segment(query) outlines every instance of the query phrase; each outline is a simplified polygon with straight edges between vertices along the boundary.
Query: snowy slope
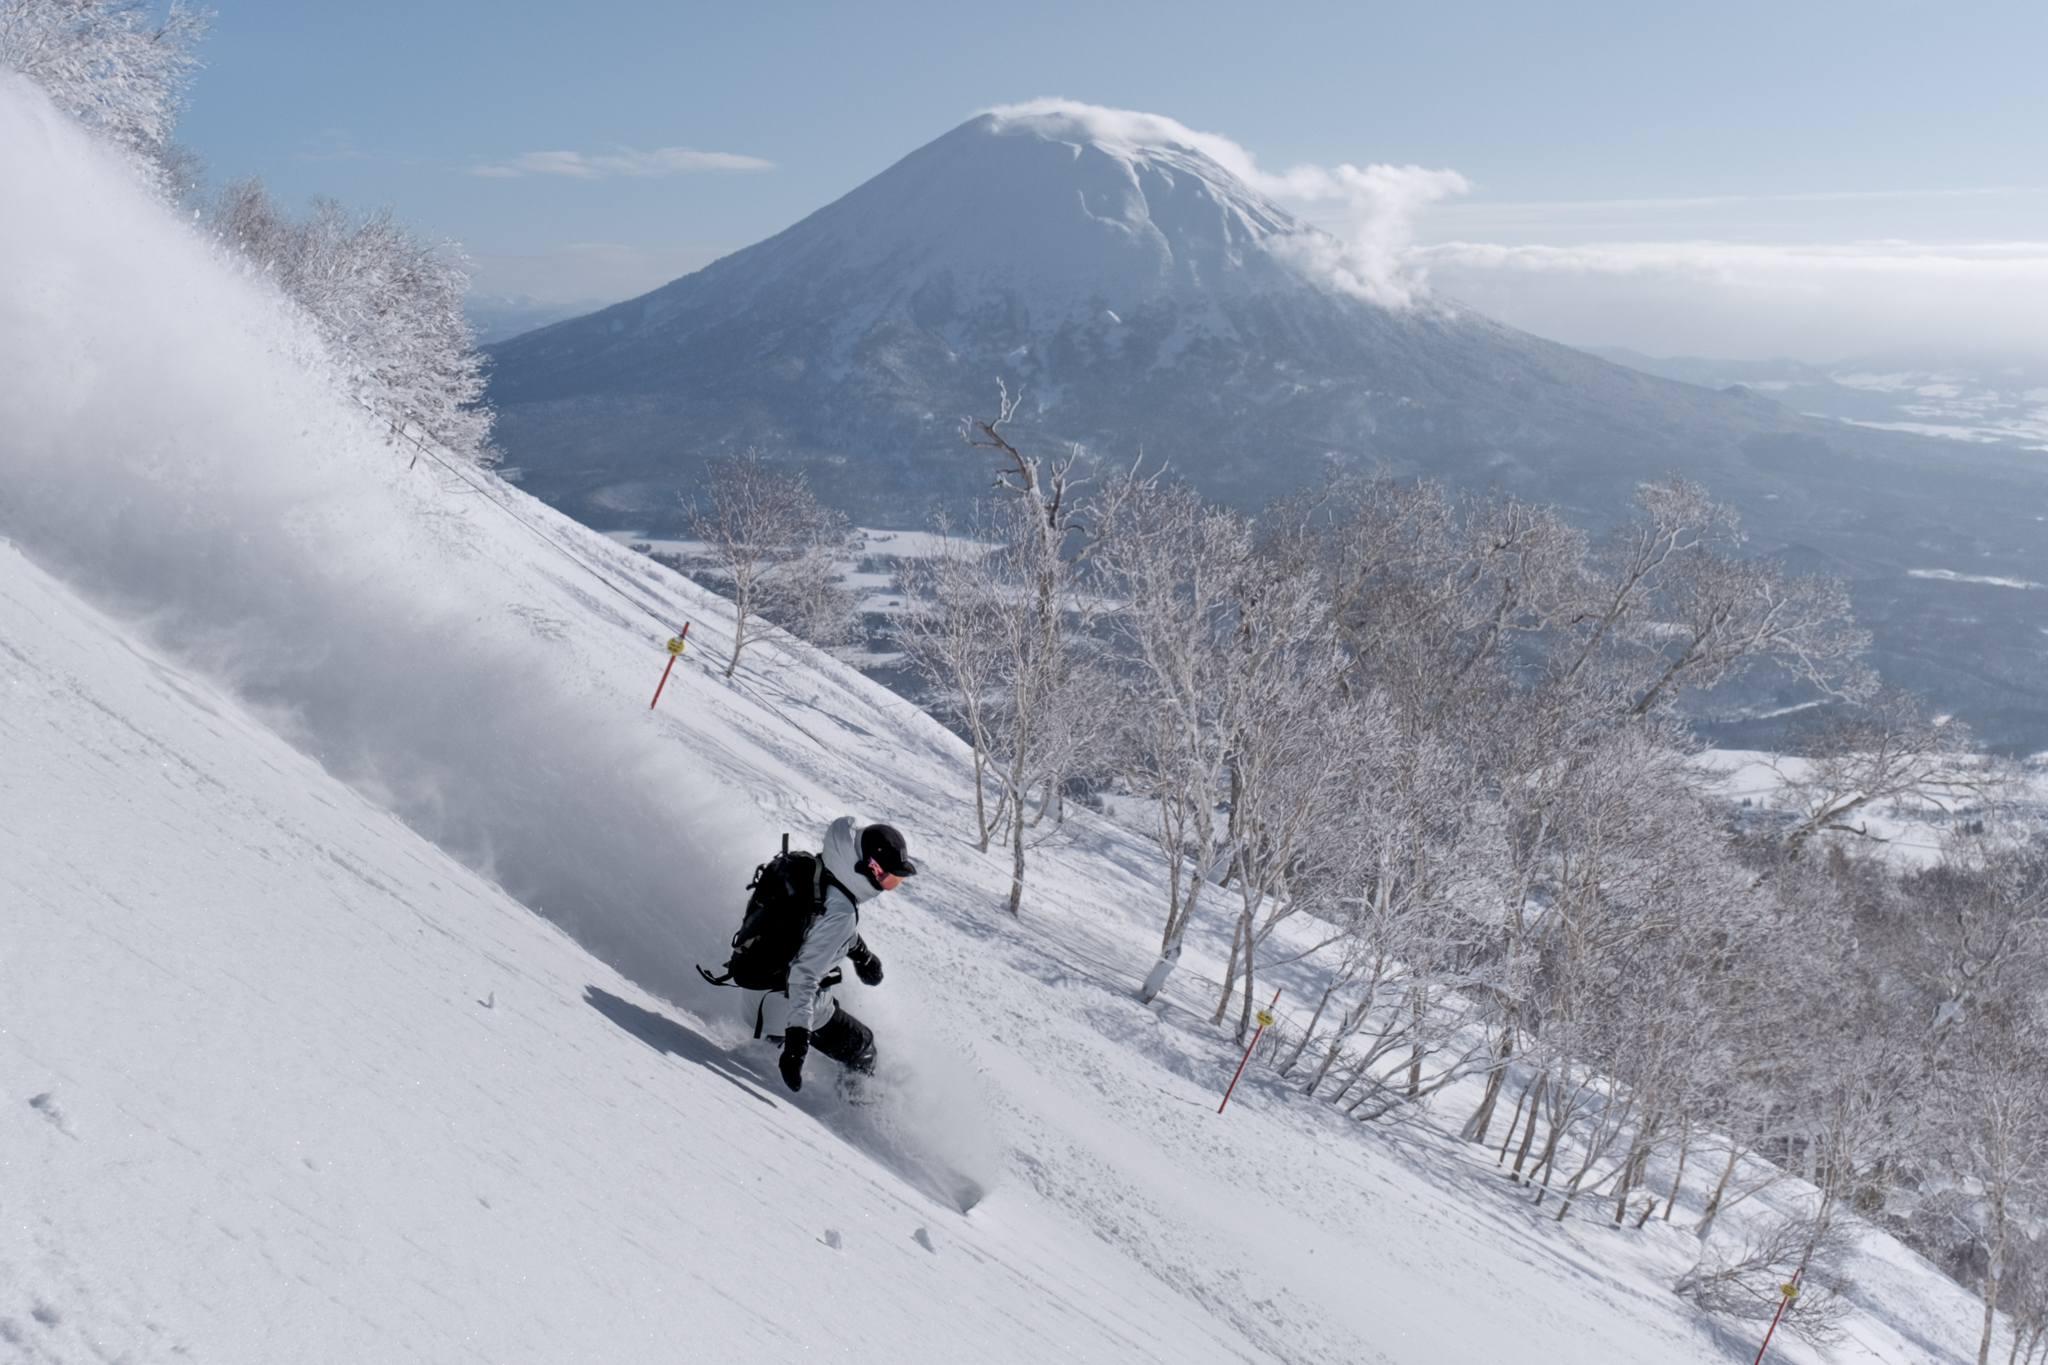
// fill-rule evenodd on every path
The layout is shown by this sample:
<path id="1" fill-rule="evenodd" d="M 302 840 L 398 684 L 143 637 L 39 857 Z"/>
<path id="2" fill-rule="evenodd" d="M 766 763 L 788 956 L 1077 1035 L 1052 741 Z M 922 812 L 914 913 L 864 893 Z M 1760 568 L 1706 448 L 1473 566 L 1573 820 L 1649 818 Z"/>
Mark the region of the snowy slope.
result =
<path id="1" fill-rule="evenodd" d="M 734 1360 L 1583 1361 L 1747 1360 L 1755 1334 L 1706 1320 L 1664 1289 L 1689 1258 L 1685 1221 L 1617 1233 L 1592 1214 L 1560 1226 L 1432 1124 L 1368 1131 L 1253 1070 L 1225 1116 L 1213 1111 L 1236 1050 L 1206 1024 L 1218 943 L 1203 938 L 1158 1007 L 1138 1007 L 1130 988 L 1155 943 L 1153 862 L 1131 835 L 1084 818 L 1071 844 L 1039 856 L 1022 923 L 1001 914 L 1005 867 L 967 843 L 959 746 L 901 700 L 804 649 L 759 651 L 734 688 L 709 663 L 729 624 L 715 599 L 494 481 L 417 466 L 332 396 L 302 335 L 16 85 L 0 90 L 0 460 L 0 1209 L 0 1357 L 28 1360 Z M 903 825 L 925 872 L 866 916 L 889 979 L 848 1002 L 877 1027 L 884 1100 L 856 1110 L 836 1096 L 823 1061 L 798 1097 L 690 963 L 715 960 L 749 868 L 785 829 L 804 841 L 846 809 Z M 1970 1339 L 1970 1302 L 1917 1261 L 1875 1244 L 1842 1360 L 1953 1361 Z M 663 638 L 686 618 L 695 647 L 650 712 Z"/>

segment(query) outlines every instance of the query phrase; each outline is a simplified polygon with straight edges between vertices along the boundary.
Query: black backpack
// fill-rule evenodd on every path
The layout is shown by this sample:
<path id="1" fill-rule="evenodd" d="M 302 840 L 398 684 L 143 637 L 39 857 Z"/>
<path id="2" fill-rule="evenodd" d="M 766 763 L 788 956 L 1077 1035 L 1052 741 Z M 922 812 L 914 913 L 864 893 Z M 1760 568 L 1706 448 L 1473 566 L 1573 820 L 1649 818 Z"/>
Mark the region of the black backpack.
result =
<path id="1" fill-rule="evenodd" d="M 845 887 L 826 869 L 821 854 L 788 851 L 788 834 L 783 835 L 783 852 L 757 868 L 747 888 L 751 895 L 740 927 L 731 940 L 732 952 L 722 975 L 714 976 L 699 964 L 698 971 L 710 984 L 762 991 L 786 991 L 788 970 L 803 943 L 811 923 L 822 910 L 827 886 Z"/>

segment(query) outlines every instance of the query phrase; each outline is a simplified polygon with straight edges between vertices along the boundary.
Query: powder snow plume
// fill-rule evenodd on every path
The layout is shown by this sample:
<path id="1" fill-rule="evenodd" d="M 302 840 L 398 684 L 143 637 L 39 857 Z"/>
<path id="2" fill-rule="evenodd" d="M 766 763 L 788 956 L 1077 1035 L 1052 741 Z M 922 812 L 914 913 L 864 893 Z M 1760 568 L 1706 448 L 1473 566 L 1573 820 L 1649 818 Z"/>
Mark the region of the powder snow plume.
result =
<path id="1" fill-rule="evenodd" d="M 154 640 L 229 684 L 324 765 L 490 875 L 645 985 L 672 994 L 729 929 L 734 893 L 761 838 L 716 783 L 649 738 L 644 715 L 591 685 L 592 667 L 476 547 L 475 520 L 498 511 L 453 478 L 408 465 L 334 381 L 309 325 L 149 196 L 119 164 L 21 78 L 0 74 L 0 372 L 0 533 L 117 615 L 145 624 Z M 661 628 L 564 563 L 540 554 L 566 595 L 643 641 Z"/>

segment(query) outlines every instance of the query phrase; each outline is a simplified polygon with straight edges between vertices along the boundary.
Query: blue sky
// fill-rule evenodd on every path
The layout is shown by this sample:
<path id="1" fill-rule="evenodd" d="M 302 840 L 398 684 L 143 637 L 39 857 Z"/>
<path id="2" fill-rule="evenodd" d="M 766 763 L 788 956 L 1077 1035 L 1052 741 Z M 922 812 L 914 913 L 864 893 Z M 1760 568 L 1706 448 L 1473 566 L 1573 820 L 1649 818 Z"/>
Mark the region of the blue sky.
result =
<path id="1" fill-rule="evenodd" d="M 1579 344 L 1621 344 L 1664 353 L 1787 354 L 1823 361 L 1867 343 L 2048 350 L 2048 120 L 2048 5 L 1889 1 L 1692 6 L 1629 4 L 1040 3 L 1029 6 L 601 3 L 572 6 L 217 1 L 215 26 L 180 134 L 219 181 L 258 172 L 293 205 L 324 193 L 357 207 L 388 205 L 419 230 L 466 244 L 481 292 L 562 301 L 625 298 L 783 228 L 984 107 L 1052 95 L 1157 113 L 1239 142 L 1265 167 L 1386 163 L 1458 171 L 1472 188 L 1422 208 L 1411 223 L 1416 264 L 1436 284 L 1520 325 Z"/>

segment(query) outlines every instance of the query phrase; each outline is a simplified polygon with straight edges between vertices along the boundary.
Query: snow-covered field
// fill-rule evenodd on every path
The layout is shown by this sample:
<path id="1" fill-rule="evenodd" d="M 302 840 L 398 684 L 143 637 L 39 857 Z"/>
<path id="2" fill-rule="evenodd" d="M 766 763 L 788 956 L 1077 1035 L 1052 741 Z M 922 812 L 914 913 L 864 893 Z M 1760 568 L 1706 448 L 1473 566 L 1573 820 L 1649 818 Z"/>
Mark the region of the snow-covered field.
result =
<path id="1" fill-rule="evenodd" d="M 858 527 L 851 532 L 857 547 L 854 558 L 840 565 L 842 585 L 859 594 L 862 613 L 889 614 L 902 607 L 902 595 L 897 589 L 895 574 L 867 565 L 889 565 L 897 562 L 931 558 L 939 554 L 948 541 L 934 532 Z M 671 560 L 696 561 L 710 554 L 710 547 L 702 541 L 653 537 L 638 531 L 625 530 L 605 532 L 606 538 L 642 553 Z M 955 537 L 953 544 L 976 545 Z"/>
<path id="2" fill-rule="evenodd" d="M 756 649 L 732 686 L 710 664 L 730 626 L 716 598 L 491 479 L 408 463 L 327 386 L 306 337 L 16 82 L 0 88 L 0 823 L 0 1357 L 33 1361 L 789 1361 L 1730 1362 L 1754 1355 L 1755 1327 L 1709 1319 L 1667 1291 L 1690 1260 L 1698 1198 L 1640 1232 L 1612 1228 L 1593 1203 L 1560 1225 L 1453 1134 L 1470 1097 L 1401 1128 L 1365 1128 L 1255 1067 L 1217 1115 L 1238 1049 L 1211 1026 L 1219 935 L 1201 935 L 1158 1004 L 1132 996 L 1157 944 L 1155 864 L 1135 834 L 1081 815 L 1069 843 L 1037 854 L 1021 921 L 1002 914 L 1007 866 L 967 840 L 965 763 L 950 734 L 878 685 L 801 647 Z M 786 829 L 805 843 L 847 809 L 905 828 L 923 873 L 865 916 L 888 979 L 847 1002 L 875 1026 L 884 1056 L 880 1103 L 847 1106 L 820 1059 L 796 1097 L 693 963 L 719 961 L 750 871 Z M 1837 1362 L 1960 1362 L 1976 1306 L 1916 1258 L 1870 1238 Z M 652 711 L 664 639 L 688 618 L 692 645 Z M 1318 975 L 1312 962 L 1273 975 L 1297 998 Z M 1774 1359 L 1824 1358 L 1781 1336 Z"/>
<path id="3" fill-rule="evenodd" d="M 1820 368 L 1785 359 L 1748 361 L 1683 357 L 1657 358 L 1622 348 L 1592 347 L 1591 352 L 1630 368 L 1719 390 L 1738 384 L 1805 414 L 1851 424 L 2031 451 L 2048 451 L 2048 386 L 2043 386 L 2041 363 L 2012 357 L 2001 360 L 1892 356 L 1863 357 Z"/>

